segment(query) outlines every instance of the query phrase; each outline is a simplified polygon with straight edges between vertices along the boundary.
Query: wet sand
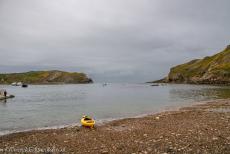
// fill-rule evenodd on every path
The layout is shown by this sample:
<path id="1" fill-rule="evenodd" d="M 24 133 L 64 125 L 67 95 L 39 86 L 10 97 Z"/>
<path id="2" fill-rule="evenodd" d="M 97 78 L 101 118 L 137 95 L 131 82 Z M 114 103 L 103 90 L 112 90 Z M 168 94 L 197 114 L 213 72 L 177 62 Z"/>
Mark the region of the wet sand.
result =
<path id="1" fill-rule="evenodd" d="M 175 111 L 169 111 L 143 117 L 139 118 L 132 118 L 117 120 L 98 126 L 93 129 L 89 129 L 76 126 L 59 129 L 41 130 L 37 130 L 6 135 L 0 137 L 0 153 L 8 152 L 11 153 L 33 153 L 37 152 L 44 153 L 103 153 L 118 153 L 122 154 L 131 153 L 136 154 L 140 153 L 144 154 L 151 153 L 157 153 L 161 154 L 172 153 L 183 153 L 220 154 L 229 154 L 230 150 L 230 99 L 226 100 L 222 100 L 210 101 L 203 104 L 197 104 L 191 107 L 185 107 Z"/>

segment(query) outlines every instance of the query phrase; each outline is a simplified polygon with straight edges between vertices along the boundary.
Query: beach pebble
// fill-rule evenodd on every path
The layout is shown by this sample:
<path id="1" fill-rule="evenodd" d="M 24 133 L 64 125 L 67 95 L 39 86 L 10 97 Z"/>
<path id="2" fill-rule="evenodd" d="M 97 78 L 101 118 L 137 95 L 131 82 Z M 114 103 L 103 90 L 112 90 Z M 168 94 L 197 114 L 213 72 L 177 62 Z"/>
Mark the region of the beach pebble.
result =
<path id="1" fill-rule="evenodd" d="M 96 150 L 99 148 L 97 147 L 92 148 L 95 150 Z"/>
<path id="2" fill-rule="evenodd" d="M 152 151 L 152 148 L 148 147 L 147 150 L 148 151 Z"/>
<path id="3" fill-rule="evenodd" d="M 100 153 L 102 154 L 106 154 L 110 153 L 106 150 L 105 150 Z"/>
<path id="4" fill-rule="evenodd" d="M 152 141 L 153 142 L 155 142 L 153 143 L 157 142 L 154 138 Z"/>
<path id="5" fill-rule="evenodd" d="M 106 147 L 107 146 L 103 145 L 101 147 L 102 149 Z"/>
<path id="6" fill-rule="evenodd" d="M 213 137 L 212 140 L 215 141 L 219 139 L 217 137 Z"/>
<path id="7" fill-rule="evenodd" d="M 161 118 L 159 117 L 155 117 L 156 120 L 159 120 Z"/>
<path id="8" fill-rule="evenodd" d="M 122 150 L 123 148 L 123 146 L 118 146 L 117 149 Z"/>
<path id="9" fill-rule="evenodd" d="M 149 135 L 145 134 L 142 136 L 146 137 Z"/>

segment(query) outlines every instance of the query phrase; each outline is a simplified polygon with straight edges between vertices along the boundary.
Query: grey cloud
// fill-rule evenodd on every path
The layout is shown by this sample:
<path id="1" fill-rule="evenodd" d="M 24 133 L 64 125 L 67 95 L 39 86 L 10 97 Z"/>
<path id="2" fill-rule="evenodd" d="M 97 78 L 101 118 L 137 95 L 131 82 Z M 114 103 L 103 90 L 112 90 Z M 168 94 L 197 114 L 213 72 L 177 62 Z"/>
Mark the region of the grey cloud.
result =
<path id="1" fill-rule="evenodd" d="M 32 0 L 0 0 L 0 72 L 9 72 L 46 69 L 60 69 L 70 71 L 79 71 L 87 73 L 98 81 L 114 82 L 123 81 L 142 82 L 157 79 L 166 75 L 170 67 L 194 58 L 200 58 L 204 56 L 213 54 L 223 48 L 230 43 L 230 32 L 226 30 L 230 27 L 230 2 L 227 0 L 196 0 L 192 1 L 188 0 L 113 0 L 86 0 L 82 1 L 78 0 Z"/>

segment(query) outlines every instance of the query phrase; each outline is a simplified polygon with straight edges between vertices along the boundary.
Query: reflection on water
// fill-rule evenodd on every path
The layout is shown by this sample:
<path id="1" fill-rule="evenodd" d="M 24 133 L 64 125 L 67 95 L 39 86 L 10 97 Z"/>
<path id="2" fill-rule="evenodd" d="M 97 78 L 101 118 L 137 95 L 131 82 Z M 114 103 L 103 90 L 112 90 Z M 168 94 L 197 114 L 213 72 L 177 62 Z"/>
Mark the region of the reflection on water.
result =
<path id="1" fill-rule="evenodd" d="M 230 88 L 228 87 L 221 87 L 203 86 L 205 87 L 198 86 L 199 88 L 184 87 L 180 88 L 171 89 L 170 92 L 170 96 L 171 94 L 172 99 L 175 98 L 185 99 L 185 100 L 189 99 L 197 101 L 209 99 L 223 99 L 230 98 Z"/>
<path id="2" fill-rule="evenodd" d="M 211 89 L 212 92 L 213 90 L 213 95 L 216 95 L 217 98 L 226 99 L 230 97 L 230 88 L 224 87 L 223 88 L 215 89 Z"/>
<path id="3" fill-rule="evenodd" d="M 64 125 L 80 122 L 79 121 L 82 115 L 87 114 L 91 115 L 98 121 L 135 116 L 148 113 L 152 113 L 160 111 L 164 109 L 192 104 L 190 102 L 222 98 L 230 98 L 230 88 L 226 87 L 189 85 L 175 85 L 155 86 L 151 86 L 148 84 L 107 84 L 107 86 L 103 86 L 103 84 L 89 84 L 87 85 L 32 85 L 28 88 L 23 89 L 19 87 L 5 86 L 0 87 L 5 89 L 11 94 L 15 95 L 15 98 L 7 100 L 7 102 L 0 102 L 0 133 L 8 131 L 31 129 L 40 127 Z"/>
<path id="4" fill-rule="evenodd" d="M 0 105 L 5 106 L 6 106 L 7 100 L 8 99 L 3 99 L 5 100 L 0 100 Z"/>

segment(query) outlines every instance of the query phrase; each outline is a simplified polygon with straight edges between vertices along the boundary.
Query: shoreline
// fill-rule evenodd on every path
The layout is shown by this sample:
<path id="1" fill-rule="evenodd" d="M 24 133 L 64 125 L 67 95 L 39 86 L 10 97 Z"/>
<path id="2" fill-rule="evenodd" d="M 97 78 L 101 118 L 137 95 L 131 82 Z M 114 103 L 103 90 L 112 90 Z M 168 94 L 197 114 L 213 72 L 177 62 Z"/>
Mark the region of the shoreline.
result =
<path id="1" fill-rule="evenodd" d="M 29 85 L 81 85 L 94 84 L 94 82 L 86 83 L 60 83 L 56 82 L 58 83 L 26 83 Z M 22 86 L 14 86 L 10 84 L 12 83 L 6 84 L 0 83 L 0 85 L 5 86 L 20 87 Z"/>
<path id="2" fill-rule="evenodd" d="M 175 152 L 184 153 L 197 153 L 198 148 L 202 153 L 206 152 L 211 153 L 227 153 L 230 149 L 230 99 L 218 99 L 220 100 L 196 102 L 188 106 L 175 108 L 174 109 L 152 114 L 147 114 L 140 117 L 126 118 L 118 119 L 102 123 L 102 125 L 97 125 L 95 129 L 92 130 L 83 128 L 78 126 L 69 126 L 67 127 L 54 129 L 32 130 L 24 132 L 19 132 L 0 136 L 0 150 L 9 147 L 24 149 L 27 147 L 37 147 L 40 149 L 46 149 L 47 147 L 54 147 L 58 149 L 65 149 L 65 152 L 88 153 L 147 153 L 171 153 Z M 182 148 L 179 146 L 187 142 L 190 146 Z M 94 146 L 89 148 L 81 143 L 88 143 Z M 227 108 L 225 112 L 214 111 L 222 108 Z M 209 129 L 213 131 L 217 130 L 217 136 L 209 132 Z M 194 138 L 197 134 L 198 131 L 202 137 Z M 180 142 L 180 140 L 186 140 L 186 142 Z M 220 140 L 221 144 L 216 141 Z M 200 148 L 199 144 L 203 144 Z M 193 144 L 197 145 L 194 148 Z M 215 143 L 219 143 L 216 146 Z M 196 127 L 192 129 L 195 125 Z M 216 149 L 220 151 L 215 151 Z"/>
<path id="3" fill-rule="evenodd" d="M 110 123 L 114 121 L 123 120 L 133 118 L 143 118 L 147 116 L 154 116 L 154 115 L 166 112 L 177 111 L 181 109 L 182 108 L 187 107 L 191 107 L 198 104 L 204 104 L 210 101 L 201 101 L 197 102 L 192 102 L 189 104 L 184 105 L 180 106 L 168 106 L 164 109 L 160 109 L 159 111 L 147 113 L 139 114 L 139 115 L 116 118 L 102 119 L 96 121 L 96 126 L 102 126 L 106 124 Z M 21 133 L 25 133 L 33 131 L 51 130 L 64 129 L 75 127 L 81 127 L 80 121 L 78 122 L 76 122 L 68 124 L 58 125 L 48 126 L 33 128 L 26 129 L 22 130 L 18 130 L 4 131 L 0 132 L 0 137 L 13 134 Z M 224 99 L 217 99 L 215 100 L 212 101 L 222 100 L 226 100 Z M 3 133 L 6 132 L 8 133 Z"/>

